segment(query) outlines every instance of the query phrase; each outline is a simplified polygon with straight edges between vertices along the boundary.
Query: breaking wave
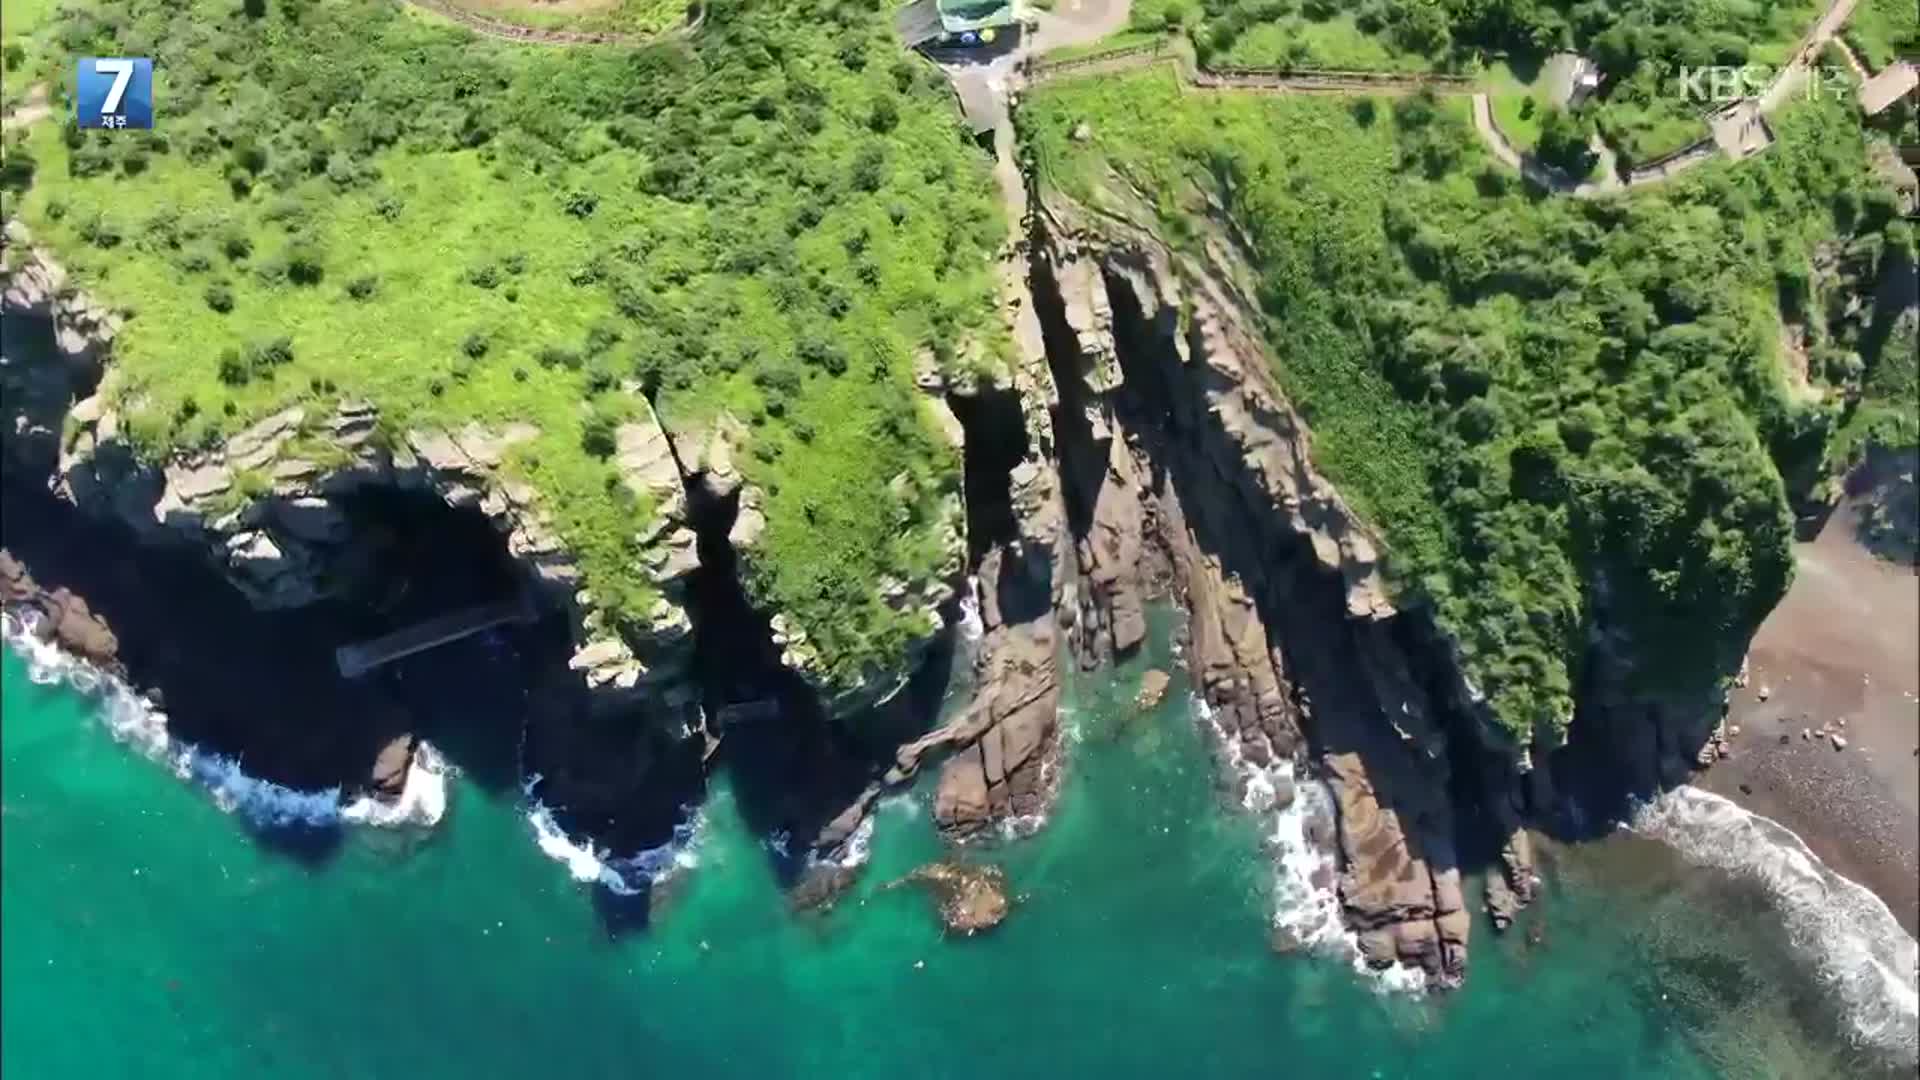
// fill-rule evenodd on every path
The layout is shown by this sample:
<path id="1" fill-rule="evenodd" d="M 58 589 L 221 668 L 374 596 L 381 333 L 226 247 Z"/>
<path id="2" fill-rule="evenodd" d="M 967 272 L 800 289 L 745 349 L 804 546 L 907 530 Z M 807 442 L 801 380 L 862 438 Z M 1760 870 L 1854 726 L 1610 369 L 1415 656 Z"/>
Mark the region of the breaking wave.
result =
<path id="1" fill-rule="evenodd" d="M 339 786 L 316 790 L 297 789 L 247 774 L 238 761 L 171 736 L 165 712 L 118 678 L 68 654 L 39 635 L 39 613 L 0 613 L 0 638 L 26 661 L 29 679 L 37 685 L 65 685 L 96 702 L 98 716 L 114 740 L 169 768 L 177 777 L 206 789 L 217 807 L 259 829 L 336 828 L 344 824 L 432 826 L 438 822 L 445 809 L 445 768 L 428 744 L 420 743 L 402 798 L 392 808 L 366 796 L 343 808 Z"/>
<path id="2" fill-rule="evenodd" d="M 430 744 L 420 741 L 416 746 L 401 796 L 392 804 L 364 794 L 341 809 L 341 819 L 353 823 L 380 826 L 416 825 L 429 827 L 439 823 L 447 808 L 449 767 Z"/>
<path id="3" fill-rule="evenodd" d="M 560 827 L 552 811 L 533 794 L 543 778 L 537 773 L 528 777 L 522 787 L 529 804 L 526 817 L 541 852 L 565 866 L 574 881 L 595 883 L 620 896 L 636 896 L 677 873 L 698 866 L 698 846 L 706 824 L 705 812 L 697 808 L 687 808 L 690 816 L 675 826 L 668 842 L 629 856 L 614 856 L 609 849 L 598 847 L 589 839 L 574 840 Z"/>
<path id="4" fill-rule="evenodd" d="M 1382 970 L 1369 966 L 1360 950 L 1357 937 L 1343 922 L 1337 888 L 1338 865 L 1335 852 L 1311 838 L 1312 823 L 1319 820 L 1330 837 L 1336 802 L 1329 787 L 1317 778 L 1298 775 L 1293 760 L 1280 760 L 1261 765 L 1247 758 L 1238 733 L 1226 730 L 1204 699 L 1189 693 L 1192 712 L 1213 735 L 1225 768 L 1238 784 L 1242 809 L 1268 823 L 1262 842 L 1273 863 L 1275 904 L 1272 923 L 1277 940 L 1344 960 L 1379 991 L 1418 995 L 1428 987 L 1425 972 L 1396 963 Z"/>
<path id="5" fill-rule="evenodd" d="M 958 627 L 963 642 L 970 646 L 975 645 L 983 639 L 985 631 L 980 611 L 978 595 L 979 585 L 977 576 L 969 575 L 966 581 L 966 590 L 959 602 L 960 613 Z"/>
<path id="6" fill-rule="evenodd" d="M 1794 948 L 1807 959 L 1838 1000 L 1852 1040 L 1911 1066 L 1920 1059 L 1920 944 L 1902 929 L 1887 905 L 1870 891 L 1826 867 L 1791 830 L 1713 793 L 1683 785 L 1635 808 L 1629 826 L 1634 832 L 1662 841 L 1692 862 L 1758 881 L 1781 915 Z"/>

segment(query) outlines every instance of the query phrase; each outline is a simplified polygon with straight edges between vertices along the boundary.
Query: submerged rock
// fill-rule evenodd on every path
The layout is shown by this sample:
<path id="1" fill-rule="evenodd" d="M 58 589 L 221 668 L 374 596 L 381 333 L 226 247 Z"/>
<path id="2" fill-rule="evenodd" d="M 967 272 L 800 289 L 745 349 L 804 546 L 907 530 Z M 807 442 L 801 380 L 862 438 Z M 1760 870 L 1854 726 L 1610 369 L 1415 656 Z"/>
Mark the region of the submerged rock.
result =
<path id="1" fill-rule="evenodd" d="M 958 931 L 970 935 L 996 926 L 1006 917 L 1009 907 L 1004 873 L 999 866 L 942 861 L 928 864 L 889 884 L 888 889 L 913 882 L 926 886 L 935 897 L 944 926 L 950 931 Z"/>
<path id="2" fill-rule="evenodd" d="M 1143 675 L 1141 688 L 1136 697 L 1136 704 L 1139 709 L 1146 710 L 1156 708 L 1164 699 L 1171 682 L 1171 678 L 1168 673 L 1157 669 L 1151 669 Z"/>

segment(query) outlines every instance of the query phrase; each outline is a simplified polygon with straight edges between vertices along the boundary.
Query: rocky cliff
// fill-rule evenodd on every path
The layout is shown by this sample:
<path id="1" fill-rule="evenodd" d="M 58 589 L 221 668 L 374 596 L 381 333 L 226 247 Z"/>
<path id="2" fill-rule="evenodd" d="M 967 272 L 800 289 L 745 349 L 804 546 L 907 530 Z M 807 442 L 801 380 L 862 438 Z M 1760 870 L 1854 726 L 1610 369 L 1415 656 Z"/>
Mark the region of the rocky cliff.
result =
<path id="1" fill-rule="evenodd" d="M 1062 772 L 1057 716 L 1064 664 L 1090 668 L 1132 654 L 1145 638 L 1147 602 L 1171 599 L 1186 610 L 1185 659 L 1234 760 L 1261 766 L 1287 759 L 1331 788 L 1337 819 L 1321 838 L 1339 856 L 1342 911 L 1370 962 L 1418 965 L 1444 984 L 1464 976 L 1469 923 L 1462 868 L 1489 862 L 1485 902 L 1498 926 L 1510 921 L 1535 887 L 1527 825 L 1563 819 L 1565 775 L 1615 791 L 1672 783 L 1710 743 L 1715 701 L 1673 701 L 1629 692 L 1634 645 L 1596 631 L 1573 746 L 1511 746 L 1424 609 L 1401 606 L 1383 572 L 1379 540 L 1313 464 L 1311 434 L 1275 382 L 1230 230 L 1177 253 L 1151 229 L 1152 214 L 1095 215 L 1051 196 L 1038 203 L 1007 259 L 1003 296 L 1019 348 L 1003 376 L 963 386 L 922 378 L 966 454 L 965 499 L 949 506 L 950 559 L 936 580 L 883 583 L 889 602 L 934 612 L 933 625 L 951 624 L 954 587 L 970 573 L 980 633 L 966 653 L 976 691 L 959 716 L 929 731 L 899 694 L 943 634 L 920 643 L 906 670 L 868 672 L 857 687 L 829 687 L 805 628 L 751 603 L 743 574 L 764 524 L 758 494 L 732 465 L 738 440 L 725 416 L 698 433 L 671 433 L 647 407 L 616 431 L 615 463 L 642 507 L 640 572 L 660 599 L 642 625 L 608 626 L 536 494 L 512 474 L 513 449 L 538 433 L 521 425 L 395 430 L 365 401 L 287 408 L 206 449 L 154 463 L 135 454 L 102 378 L 121 318 L 68 289 L 57 266 L 14 227 L 4 250 L 5 311 L 46 331 L 39 348 L 8 352 L 6 468 L 92 513 L 199 552 L 259 610 L 302 609 L 342 590 L 371 564 L 352 505 L 370 493 L 401 493 L 485 518 L 524 589 L 565 620 L 565 665 L 535 697 L 590 700 L 588 721 L 533 725 L 519 766 L 541 774 L 578 824 L 625 851 L 655 841 L 620 824 L 637 804 L 664 818 L 698 795 L 708 768 L 730 765 L 750 824 L 837 868 L 878 795 L 937 764 L 935 820 L 955 840 L 1039 822 Z M 74 599 L 9 584 L 84 649 L 100 638 Z M 839 871 L 801 882 L 801 895 L 830 899 Z M 620 716 L 634 707 L 662 718 L 639 735 Z M 839 723 L 859 711 L 865 731 Z"/>
<path id="2" fill-rule="evenodd" d="M 679 500 L 663 499 L 647 532 L 659 557 L 647 570 L 661 597 L 642 627 L 606 626 L 537 494 L 502 465 L 511 449 L 538 433 L 513 423 L 494 431 L 472 423 L 455 430 L 392 430 L 371 403 L 348 399 L 328 408 L 296 405 L 264 418 L 211 448 L 152 463 L 135 452 L 105 376 L 122 318 L 69 287 L 63 270 L 16 222 L 7 225 L 0 305 L 9 318 L 50 324 L 53 348 L 16 348 L 4 373 L 8 427 L 5 460 L 9 472 L 38 481 L 86 512 L 118 518 L 144 539 L 194 544 L 259 610 L 298 608 L 340 588 L 359 562 L 364 535 L 351 527 L 342 504 L 367 491 L 393 491 L 428 495 L 450 508 L 476 509 L 492 523 L 538 602 L 569 614 L 577 647 L 569 664 L 601 702 L 672 685 L 685 664 L 691 622 L 679 597 L 694 541 Z M 622 431 L 623 469 L 635 489 L 650 490 L 661 481 L 653 462 L 628 445 L 664 444 L 666 438 L 649 416 L 638 434 Z"/>
<path id="3" fill-rule="evenodd" d="M 1424 616 L 1398 610 L 1380 568 L 1375 537 L 1311 463 L 1311 435 L 1275 385 L 1238 284 L 1237 260 L 1224 238 L 1202 259 L 1176 255 L 1149 230 L 1052 199 L 1035 223 L 1033 278 L 1059 398 L 1053 412 L 1076 573 L 1064 605 L 1076 656 L 1087 666 L 1132 651 L 1142 638 L 1142 601 L 1157 594 L 1177 599 L 1188 612 L 1186 660 L 1236 758 L 1258 766 L 1285 757 L 1310 766 L 1335 794 L 1343 910 L 1370 962 L 1418 965 L 1443 982 L 1463 976 L 1469 923 L 1462 887 L 1456 760 L 1504 796 L 1514 754 L 1485 735 L 1472 696 L 1445 653 L 1418 630 Z M 1501 811 L 1492 824 L 1510 853 L 1505 874 L 1494 874 L 1497 906 L 1508 914 L 1532 889 L 1530 854 L 1516 815 Z"/>

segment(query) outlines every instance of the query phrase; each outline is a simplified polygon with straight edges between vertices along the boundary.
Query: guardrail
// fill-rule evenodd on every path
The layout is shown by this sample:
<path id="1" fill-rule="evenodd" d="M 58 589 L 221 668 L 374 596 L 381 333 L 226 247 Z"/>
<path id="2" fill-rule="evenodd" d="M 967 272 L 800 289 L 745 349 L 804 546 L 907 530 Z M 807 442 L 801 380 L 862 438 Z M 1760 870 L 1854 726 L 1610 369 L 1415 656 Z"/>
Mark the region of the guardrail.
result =
<path id="1" fill-rule="evenodd" d="M 1406 73 L 1337 69 L 1312 69 L 1271 66 L 1209 66 L 1200 64 L 1166 37 L 1153 41 L 1057 60 L 1028 60 L 1023 69 L 1031 83 L 1093 70 L 1140 67 L 1164 61 L 1177 62 L 1183 83 L 1202 88 L 1221 88 L 1320 90 L 1407 90 L 1430 89 L 1464 93 L 1474 86 L 1470 76 L 1434 73 Z"/>
<path id="2" fill-rule="evenodd" d="M 1030 78 L 1042 78 L 1110 62 L 1138 57 L 1156 58 L 1170 51 L 1167 40 L 1163 38 L 1152 42 L 1114 48 L 1094 53 L 1057 60 L 1031 59 L 1027 61 L 1025 69 Z"/>
<path id="3" fill-rule="evenodd" d="M 1719 152 L 1717 141 L 1711 135 L 1681 148 L 1667 153 L 1648 162 L 1637 164 L 1628 169 L 1623 179 L 1627 185 L 1631 186 L 1665 178 Z"/>

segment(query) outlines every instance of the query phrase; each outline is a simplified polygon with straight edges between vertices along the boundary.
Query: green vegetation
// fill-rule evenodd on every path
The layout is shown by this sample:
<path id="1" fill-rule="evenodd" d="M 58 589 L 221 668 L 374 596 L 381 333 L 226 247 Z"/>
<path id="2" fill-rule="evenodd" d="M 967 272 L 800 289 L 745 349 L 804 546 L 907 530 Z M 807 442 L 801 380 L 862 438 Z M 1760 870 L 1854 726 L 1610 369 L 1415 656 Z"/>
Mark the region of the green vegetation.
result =
<path id="1" fill-rule="evenodd" d="M 1907 0 L 1860 0 L 1841 35 L 1870 69 L 1877 72 L 1903 56 L 1920 60 L 1920 6 Z"/>
<path id="2" fill-rule="evenodd" d="M 1592 58 L 1606 75 L 1601 101 L 1592 106 L 1595 123 L 1628 168 L 1679 149 L 1707 135 L 1699 116 L 1710 103 L 1686 100 L 1680 81 L 1681 69 L 1706 65 L 1782 64 L 1825 7 L 1823 0 L 1620 0 L 1370 0 L 1354 6 L 1326 0 L 1200 0 L 1197 14 L 1182 0 L 1144 0 L 1133 15 L 1137 26 L 1186 25 L 1203 64 L 1473 73 L 1499 57 L 1533 66 L 1554 51 L 1575 50 Z M 1892 7 L 1907 0 L 1877 0 Z"/>
<path id="3" fill-rule="evenodd" d="M 0 0 L 0 112 L 9 111 L 22 99 L 41 71 L 41 58 L 32 35 L 52 14 L 59 0 Z"/>
<path id="4" fill-rule="evenodd" d="M 651 394 L 666 424 L 692 448 L 728 413 L 748 432 L 735 460 L 763 496 L 767 527 L 748 565 L 748 589 L 807 629 L 838 680 L 896 662 L 924 617 L 884 606 L 879 580 L 924 580 L 938 560 L 937 515 L 959 485 L 958 464 L 911 385 L 916 355 L 950 366 L 994 362 L 1000 339 L 989 256 L 1004 234 L 985 160 L 968 142 L 937 73 L 899 53 L 883 12 L 868 3 L 715 4 L 695 40 L 640 49 L 501 46 L 377 0 L 270 0 L 257 17 L 232 0 L 132 0 L 59 16 L 41 37 L 56 67 L 87 53 L 158 54 L 158 131 L 99 133 L 41 123 L 27 146 L 39 169 L 20 214 L 96 297 L 130 311 L 108 384 L 142 453 L 155 458 L 211 443 L 296 400 L 318 419 L 340 398 L 370 398 L 391 430 L 529 421 L 542 432 L 507 463 L 538 490 L 582 564 L 597 605 L 616 621 L 643 620 L 656 601 L 641 570 L 652 507 L 619 481 L 608 435 Z"/>
<path id="5" fill-rule="evenodd" d="M 1506 62 L 1497 62 L 1489 66 L 1482 80 L 1482 85 L 1488 94 L 1495 121 L 1516 147 L 1527 148 L 1537 146 L 1540 134 L 1540 122 L 1548 102 L 1548 98 L 1537 77 L 1523 80 Z"/>
<path id="6" fill-rule="evenodd" d="M 1709 672 L 1726 671 L 1791 577 L 1787 474 L 1810 483 L 1847 403 L 1894 370 L 1850 332 L 1830 333 L 1824 292 L 1808 267 L 1842 241 L 1870 279 L 1909 241 L 1890 197 L 1869 181 L 1860 129 L 1840 103 L 1808 102 L 1778 117 L 1779 146 L 1742 166 L 1716 165 L 1634 197 L 1586 200 L 1538 197 L 1484 156 L 1459 102 L 1182 94 L 1169 74 L 1061 82 L 1038 88 L 1021 114 L 1047 181 L 1099 206 L 1108 167 L 1154 199 L 1165 236 L 1197 257 L 1212 206 L 1224 206 L 1247 241 L 1278 378 L 1314 427 L 1316 459 L 1361 513 L 1383 530 L 1393 576 L 1462 646 L 1466 669 L 1515 738 L 1562 733 L 1594 631 L 1620 631 L 1647 689 L 1700 689 Z M 1790 389 L 1780 354 L 1782 308 L 1806 324 L 1819 363 L 1814 394 Z M 1068 136 L 1083 119 L 1095 134 L 1083 143 Z"/>
<path id="7" fill-rule="evenodd" d="M 658 33 L 686 23 L 694 6 L 683 0 L 511 0 L 441 0 L 446 4 L 490 19 L 538 28 L 630 34 Z"/>
<path id="8" fill-rule="evenodd" d="M 1355 14 L 1342 12 L 1322 21 L 1296 15 L 1252 26 L 1234 40 L 1232 48 L 1214 58 L 1213 63 L 1250 66 L 1274 66 L 1293 69 L 1379 70 L 1384 71 L 1425 71 L 1434 68 L 1434 59 L 1420 52 L 1400 51 L 1389 39 L 1363 30 Z"/>

